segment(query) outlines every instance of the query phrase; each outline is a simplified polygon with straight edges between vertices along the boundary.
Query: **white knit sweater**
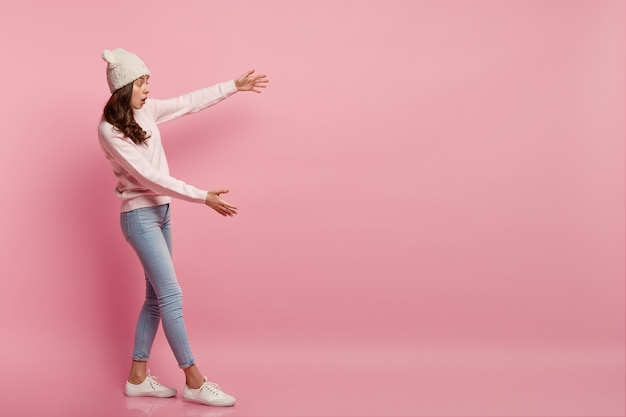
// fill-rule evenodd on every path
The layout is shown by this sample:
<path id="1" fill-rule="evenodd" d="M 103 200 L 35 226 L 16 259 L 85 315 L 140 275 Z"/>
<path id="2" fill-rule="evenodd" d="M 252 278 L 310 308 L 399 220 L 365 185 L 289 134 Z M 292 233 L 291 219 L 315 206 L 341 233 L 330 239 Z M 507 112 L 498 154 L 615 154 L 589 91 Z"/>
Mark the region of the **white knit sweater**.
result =
<path id="1" fill-rule="evenodd" d="M 115 190 L 116 196 L 121 199 L 121 212 L 127 212 L 135 209 L 169 203 L 172 197 L 194 202 L 204 203 L 208 191 L 197 188 L 171 176 L 157 124 L 205 109 L 236 93 L 235 81 L 227 81 L 174 98 L 162 100 L 149 98 L 141 109 L 134 109 L 134 118 L 142 129 L 150 134 L 150 138 L 143 144 L 137 145 L 103 119 L 99 125 L 99 141 L 105 155 L 112 165 L 113 171 L 118 180 Z"/>

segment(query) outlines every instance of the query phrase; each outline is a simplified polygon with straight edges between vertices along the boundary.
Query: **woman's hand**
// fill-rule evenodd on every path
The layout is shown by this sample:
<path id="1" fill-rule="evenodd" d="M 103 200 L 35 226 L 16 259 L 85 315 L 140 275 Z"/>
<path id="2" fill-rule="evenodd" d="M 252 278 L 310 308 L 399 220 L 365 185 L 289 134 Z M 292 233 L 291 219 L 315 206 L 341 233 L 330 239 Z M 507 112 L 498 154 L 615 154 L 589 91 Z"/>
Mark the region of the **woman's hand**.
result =
<path id="1" fill-rule="evenodd" d="M 258 93 L 262 92 L 258 88 L 266 88 L 266 85 L 269 81 L 265 75 L 260 75 L 252 76 L 255 70 L 251 70 L 241 75 L 238 79 L 235 80 L 235 84 L 238 91 L 252 91 Z"/>
<path id="2" fill-rule="evenodd" d="M 237 208 L 230 204 L 220 198 L 220 194 L 227 193 L 230 191 L 226 189 L 220 189 L 222 190 L 211 191 L 207 192 L 207 195 L 205 199 L 205 204 L 213 209 L 223 216 L 232 216 L 237 214 Z"/>

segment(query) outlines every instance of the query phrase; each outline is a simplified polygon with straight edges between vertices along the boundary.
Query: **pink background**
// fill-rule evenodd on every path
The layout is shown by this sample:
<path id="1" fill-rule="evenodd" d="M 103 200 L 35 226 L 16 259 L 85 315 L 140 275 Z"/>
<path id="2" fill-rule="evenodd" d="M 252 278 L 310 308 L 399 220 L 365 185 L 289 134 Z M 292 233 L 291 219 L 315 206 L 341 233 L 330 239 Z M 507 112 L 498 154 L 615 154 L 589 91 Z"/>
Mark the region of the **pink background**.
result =
<path id="1" fill-rule="evenodd" d="M 0 163 L 3 201 L 1 261 L 2 286 L 0 364 L 1 416 L 43 415 L 361 416 L 370 415 L 624 415 L 625 273 L 625 6 L 623 1 L 184 1 L 38 1 L 0 4 L 2 153 Z M 119 230 L 114 177 L 97 144 L 96 127 L 108 95 L 101 49 L 123 47 L 140 55 L 152 71 L 151 96 L 164 98 L 235 77 L 251 67 L 270 76 L 270 87 L 261 95 L 241 93 L 206 111 L 162 126 L 162 132 L 173 175 L 201 188 L 230 187 L 227 199 L 241 208 L 237 218 L 224 219 L 202 206 L 179 201 L 173 203 L 175 262 L 185 296 L 185 312 L 193 349 L 201 369 L 240 399 L 235 409 L 219 410 L 167 400 L 124 399 L 121 389 L 128 369 L 134 323 L 144 293 L 141 268 Z M 164 381 L 181 389 L 184 381 L 161 332 L 149 367 Z"/>

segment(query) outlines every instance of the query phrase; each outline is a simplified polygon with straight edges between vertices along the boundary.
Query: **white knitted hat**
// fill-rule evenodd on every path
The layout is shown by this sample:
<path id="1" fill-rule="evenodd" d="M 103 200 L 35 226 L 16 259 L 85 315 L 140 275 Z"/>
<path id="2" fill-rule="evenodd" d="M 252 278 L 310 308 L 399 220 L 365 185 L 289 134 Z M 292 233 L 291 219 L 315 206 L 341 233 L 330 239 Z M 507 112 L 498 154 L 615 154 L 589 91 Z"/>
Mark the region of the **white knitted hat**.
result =
<path id="1" fill-rule="evenodd" d="M 108 63 L 107 68 L 107 81 L 112 94 L 118 89 L 134 81 L 144 75 L 150 75 L 150 72 L 142 60 L 135 54 L 120 48 L 112 50 L 104 50 L 101 57 Z"/>

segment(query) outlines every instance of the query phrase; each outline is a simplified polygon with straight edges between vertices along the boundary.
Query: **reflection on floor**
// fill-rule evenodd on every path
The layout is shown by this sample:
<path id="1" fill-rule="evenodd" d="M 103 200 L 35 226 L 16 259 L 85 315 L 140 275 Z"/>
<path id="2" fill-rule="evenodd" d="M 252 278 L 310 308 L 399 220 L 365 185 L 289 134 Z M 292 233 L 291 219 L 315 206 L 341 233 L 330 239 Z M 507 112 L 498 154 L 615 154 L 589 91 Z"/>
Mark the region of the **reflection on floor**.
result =
<path id="1" fill-rule="evenodd" d="M 327 345 L 260 345 L 244 344 L 239 346 L 209 345 L 196 347 L 196 358 L 205 354 L 214 361 L 205 360 L 205 366 L 211 365 L 209 380 L 216 380 L 225 391 L 234 395 L 238 401 L 234 407 L 222 408 L 185 403 L 181 396 L 183 380 L 166 345 L 153 354 L 150 364 L 151 371 L 162 382 L 179 390 L 178 397 L 168 399 L 128 398 L 122 394 L 127 363 L 106 371 L 100 369 L 97 377 L 69 392 L 62 378 L 52 378 L 30 394 L 19 390 L 3 399 L 0 409 L 1 416 L 126 417 L 194 417 L 335 416 L 570 416 L 574 415 L 605 416 L 625 415 L 624 351 L 604 351 L 568 348 L 538 349 L 446 347 Z"/>

